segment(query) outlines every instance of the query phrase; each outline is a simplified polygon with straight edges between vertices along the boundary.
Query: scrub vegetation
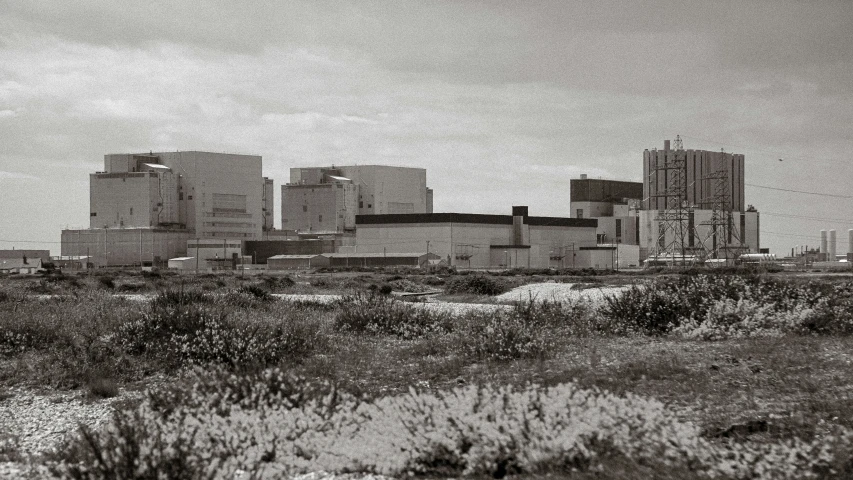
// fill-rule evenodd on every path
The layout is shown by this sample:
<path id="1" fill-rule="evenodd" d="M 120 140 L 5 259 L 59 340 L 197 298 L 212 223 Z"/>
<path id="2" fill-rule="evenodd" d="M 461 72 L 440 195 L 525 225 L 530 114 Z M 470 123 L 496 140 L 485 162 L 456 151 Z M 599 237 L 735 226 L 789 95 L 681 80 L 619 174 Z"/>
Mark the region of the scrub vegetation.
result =
<path id="1" fill-rule="evenodd" d="M 454 275 L 450 272 L 352 272 L 301 277 L 256 277 L 72 276 L 0 279 L 0 387 L 84 389 L 94 398 L 113 397 L 122 388 L 143 388 L 142 398 L 121 403 L 109 425 L 96 431 L 83 426 L 53 453 L 35 458 L 5 454 L 70 478 L 268 478 L 317 471 L 432 477 L 560 474 L 580 478 L 850 478 L 853 474 L 853 406 L 849 383 L 853 370 L 853 283 L 848 276 L 813 278 L 742 274 L 594 277 L 611 284 L 630 284 L 630 288 L 601 302 L 532 300 L 498 308 L 445 311 L 387 293 L 436 291 L 485 299 L 518 284 L 540 281 L 537 276 Z M 313 292 L 344 294 L 333 303 L 289 302 L 272 294 Z M 144 284 L 149 300 L 116 295 L 122 284 Z"/>

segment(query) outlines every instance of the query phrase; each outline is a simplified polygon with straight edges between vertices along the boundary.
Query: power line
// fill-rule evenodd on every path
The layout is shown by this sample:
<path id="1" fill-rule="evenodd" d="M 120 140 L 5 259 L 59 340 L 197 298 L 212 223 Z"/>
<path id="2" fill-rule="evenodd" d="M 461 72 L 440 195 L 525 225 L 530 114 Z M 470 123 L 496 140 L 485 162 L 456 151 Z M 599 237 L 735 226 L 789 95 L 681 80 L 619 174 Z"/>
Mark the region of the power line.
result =
<path id="1" fill-rule="evenodd" d="M 780 191 L 813 195 L 820 196 L 839 198 L 853 199 L 853 195 L 847 195 L 831 194 L 798 190 L 781 188 L 767 186 L 747 183 L 744 184 L 751 187 Z"/>
<path id="2" fill-rule="evenodd" d="M 853 224 L 853 220 L 847 219 L 843 219 L 829 218 L 809 216 L 803 215 L 787 214 L 771 212 L 761 212 L 762 215 L 773 216 L 792 219 L 817 221 L 828 222 L 842 223 L 847 224 Z"/>
<path id="3" fill-rule="evenodd" d="M 41 243 L 56 244 L 60 244 L 63 242 L 49 241 L 45 241 L 23 240 L 10 240 L 0 239 L 0 242 L 9 243 Z"/>

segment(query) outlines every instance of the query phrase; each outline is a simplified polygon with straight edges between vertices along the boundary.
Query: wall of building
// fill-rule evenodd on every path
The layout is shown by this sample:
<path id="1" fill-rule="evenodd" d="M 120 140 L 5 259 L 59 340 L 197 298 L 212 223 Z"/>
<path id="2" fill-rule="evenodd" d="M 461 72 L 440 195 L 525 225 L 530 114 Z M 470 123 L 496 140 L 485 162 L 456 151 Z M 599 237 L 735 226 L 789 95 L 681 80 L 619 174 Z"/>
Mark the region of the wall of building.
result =
<path id="1" fill-rule="evenodd" d="M 358 186 L 359 203 L 358 214 L 427 213 L 427 203 L 426 170 L 420 168 L 398 167 L 378 165 L 337 166 L 343 176 L 352 180 L 354 184 Z"/>
<path id="2" fill-rule="evenodd" d="M 230 239 L 192 238 L 187 241 L 186 250 L 186 256 L 191 257 L 197 257 L 202 260 L 231 259 L 235 254 L 240 258 L 243 254 L 242 243 L 241 239 Z"/>
<path id="3" fill-rule="evenodd" d="M 186 152 L 156 152 L 148 154 L 112 154 L 104 156 L 106 173 L 131 172 L 143 168 L 143 163 L 158 163 L 170 168 L 176 177 L 177 211 L 178 222 L 184 225 L 196 235 L 201 237 L 260 238 L 264 224 L 264 189 L 257 186 L 263 184 L 261 156 L 190 151 Z"/>
<path id="4" fill-rule="evenodd" d="M 639 245 L 638 230 L 638 217 L 634 216 L 628 216 L 620 217 L 612 216 L 610 217 L 602 217 L 596 218 L 598 225 L 596 233 L 599 242 L 604 243 L 615 243 L 633 245 Z"/>
<path id="5" fill-rule="evenodd" d="M 244 254 L 252 256 L 254 264 L 262 264 L 266 263 L 268 258 L 277 255 L 300 255 L 330 253 L 335 253 L 337 241 L 334 239 L 313 239 L 309 240 L 288 240 L 248 241 L 244 242 Z"/>
<path id="6" fill-rule="evenodd" d="M 186 255 L 187 240 L 192 236 L 189 231 L 142 228 L 134 229 L 101 229 L 63 230 L 61 234 L 61 256 L 91 256 L 91 261 L 96 267 L 113 266 L 138 266 L 141 261 L 144 265 L 165 266 L 168 259 Z"/>
<path id="7" fill-rule="evenodd" d="M 356 233 L 356 250 L 361 253 L 404 252 L 421 252 L 429 248 L 429 252 L 437 254 L 441 259 L 448 260 L 450 265 L 466 268 L 482 268 L 506 266 L 508 261 L 510 267 L 546 268 L 562 261 L 568 268 L 571 258 L 566 258 L 572 249 L 595 245 L 595 226 L 577 227 L 538 225 L 525 225 L 525 244 L 515 244 L 511 216 L 503 223 L 445 222 L 366 224 L 359 223 Z M 552 261 L 552 257 L 562 257 L 557 259 Z"/>
<path id="8" fill-rule="evenodd" d="M 701 209 L 712 209 L 716 188 L 715 180 L 707 178 L 719 171 L 724 171 L 729 179 L 726 184 L 728 209 L 741 212 L 745 211 L 744 190 L 744 155 L 700 150 L 644 150 L 643 159 L 644 199 L 643 210 L 667 209 L 666 199 L 655 196 L 662 195 L 673 183 L 674 176 L 671 171 L 655 171 L 655 165 L 662 166 L 676 158 L 684 158 L 686 165 L 686 174 L 685 183 L 688 204 Z"/>
<path id="9" fill-rule="evenodd" d="M 10 249 L 2 249 L 0 252 L 0 259 L 20 259 L 24 257 L 28 258 L 37 259 L 35 258 L 41 259 L 42 262 L 46 263 L 51 261 L 49 250 Z"/>
<path id="10" fill-rule="evenodd" d="M 303 232 L 341 232 L 355 228 L 355 217 L 357 210 L 357 187 L 350 183 L 327 183 L 325 184 L 290 185 L 282 185 L 282 227 Z"/>
<path id="11" fill-rule="evenodd" d="M 731 238 L 717 238 L 717 244 L 742 247 L 741 253 L 759 253 L 760 244 L 759 231 L 759 214 L 756 210 L 742 213 L 734 211 L 731 216 Z M 713 249 L 714 243 L 712 220 L 714 211 L 708 210 L 694 210 L 692 236 L 689 226 L 691 222 L 689 220 L 684 226 L 685 239 L 684 243 L 688 254 L 697 253 L 705 249 Z M 653 210 L 642 210 L 639 218 L 640 228 L 640 246 L 647 251 L 649 256 L 654 251 L 660 238 L 660 226 L 661 222 L 657 219 L 660 212 Z M 669 245 L 674 241 L 675 233 L 669 229 L 666 233 L 664 244 Z"/>
<path id="12" fill-rule="evenodd" d="M 270 178 L 264 177 L 262 196 L 262 210 L 263 222 L 262 231 L 265 233 L 274 230 L 274 181 Z"/>

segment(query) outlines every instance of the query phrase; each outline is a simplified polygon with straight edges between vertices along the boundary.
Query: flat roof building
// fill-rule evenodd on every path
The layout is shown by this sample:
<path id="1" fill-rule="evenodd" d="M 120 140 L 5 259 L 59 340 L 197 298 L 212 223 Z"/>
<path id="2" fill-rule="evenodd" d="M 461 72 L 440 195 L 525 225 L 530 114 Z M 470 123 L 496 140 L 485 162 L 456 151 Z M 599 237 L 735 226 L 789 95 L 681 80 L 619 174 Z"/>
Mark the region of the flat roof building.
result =
<path id="1" fill-rule="evenodd" d="M 378 165 L 346 166 L 291 168 L 290 183 L 282 186 L 282 227 L 303 232 L 338 232 L 351 231 L 356 227 L 355 215 L 432 213 L 432 190 L 426 187 L 426 169 Z"/>
<path id="2" fill-rule="evenodd" d="M 745 212 L 744 190 L 745 158 L 743 154 L 698 150 L 670 149 L 670 140 L 665 140 L 664 150 L 645 150 L 643 154 L 643 210 L 659 210 L 668 208 L 666 194 L 671 196 L 677 177 L 674 169 L 676 160 L 684 162 L 684 184 L 687 205 L 700 209 L 713 209 L 715 200 L 720 194 L 720 187 L 725 189 L 724 200 L 727 206 L 726 210 Z M 725 177 L 725 183 L 720 185 L 716 180 Z"/>
<path id="3" fill-rule="evenodd" d="M 536 268 L 559 267 L 586 267 L 579 264 L 577 255 L 581 247 L 596 245 L 597 220 L 555 217 L 529 217 L 527 206 L 515 206 L 512 215 L 498 215 L 447 213 L 414 214 L 361 215 L 356 218 L 356 252 L 382 254 L 418 252 L 435 253 L 449 265 L 465 268 L 490 268 L 527 267 Z"/>

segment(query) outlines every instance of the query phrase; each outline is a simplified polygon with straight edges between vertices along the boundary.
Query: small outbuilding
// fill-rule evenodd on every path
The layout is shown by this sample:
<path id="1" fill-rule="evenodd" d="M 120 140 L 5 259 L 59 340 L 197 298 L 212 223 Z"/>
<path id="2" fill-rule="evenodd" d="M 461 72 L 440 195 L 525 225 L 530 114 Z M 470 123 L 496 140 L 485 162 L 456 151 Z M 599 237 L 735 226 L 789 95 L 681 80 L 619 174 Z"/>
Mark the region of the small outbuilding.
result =
<path id="1" fill-rule="evenodd" d="M 330 262 L 327 254 L 308 254 L 304 255 L 276 255 L 272 256 L 267 259 L 267 266 L 268 270 L 301 270 L 329 266 Z"/>
<path id="2" fill-rule="evenodd" d="M 4 273 L 9 274 L 9 273 L 30 274 L 43 270 L 41 258 L 28 258 L 24 256 L 20 258 L 6 258 L 0 259 L 0 274 Z"/>
<path id="3" fill-rule="evenodd" d="M 168 260 L 168 269 L 186 270 L 207 270 L 209 266 L 206 261 L 200 259 L 197 261 L 196 257 L 177 257 Z"/>
<path id="4" fill-rule="evenodd" d="M 422 267 L 428 265 L 429 261 L 441 260 L 440 256 L 434 253 L 392 253 L 343 253 L 327 254 L 331 267 L 374 267 L 397 266 L 405 266 Z"/>

